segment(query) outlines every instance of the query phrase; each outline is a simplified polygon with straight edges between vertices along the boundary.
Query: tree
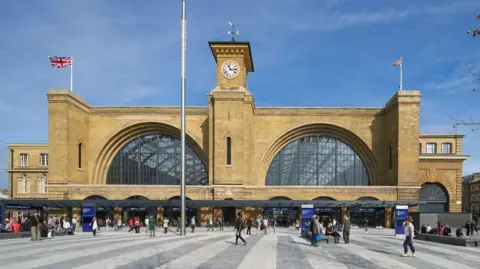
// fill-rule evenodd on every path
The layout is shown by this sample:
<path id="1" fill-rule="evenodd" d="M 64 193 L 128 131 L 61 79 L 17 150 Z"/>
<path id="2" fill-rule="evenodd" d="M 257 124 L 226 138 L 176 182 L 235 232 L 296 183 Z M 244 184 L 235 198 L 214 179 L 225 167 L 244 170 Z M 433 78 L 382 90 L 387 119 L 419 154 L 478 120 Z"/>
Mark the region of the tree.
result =
<path id="1" fill-rule="evenodd" d="M 472 35 L 472 37 L 476 37 L 477 35 L 480 36 L 480 28 L 476 28 L 472 29 L 469 29 L 467 30 L 467 34 Z M 479 13 L 476 17 L 477 21 L 477 24 L 480 24 L 480 15 Z"/>

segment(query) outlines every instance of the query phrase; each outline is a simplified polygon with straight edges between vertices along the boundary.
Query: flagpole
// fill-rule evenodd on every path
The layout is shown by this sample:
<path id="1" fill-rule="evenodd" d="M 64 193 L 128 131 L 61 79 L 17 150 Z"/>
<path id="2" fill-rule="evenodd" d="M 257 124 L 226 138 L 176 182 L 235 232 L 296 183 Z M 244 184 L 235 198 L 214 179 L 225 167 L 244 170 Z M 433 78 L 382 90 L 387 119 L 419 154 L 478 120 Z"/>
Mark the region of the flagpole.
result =
<path id="1" fill-rule="evenodd" d="M 186 0 L 182 0 L 181 25 L 181 233 L 179 234 L 186 236 L 186 229 L 185 225 L 186 220 L 185 207 L 185 196 L 186 192 L 185 187 L 185 101 L 186 79 L 186 15 Z"/>
<path id="2" fill-rule="evenodd" d="M 400 65 L 400 90 L 403 90 L 403 59 L 401 58 L 402 61 Z"/>
<path id="3" fill-rule="evenodd" d="M 70 68 L 71 66 L 70 79 L 70 89 L 72 93 L 73 91 L 73 57 L 71 57 L 71 64 Z"/>

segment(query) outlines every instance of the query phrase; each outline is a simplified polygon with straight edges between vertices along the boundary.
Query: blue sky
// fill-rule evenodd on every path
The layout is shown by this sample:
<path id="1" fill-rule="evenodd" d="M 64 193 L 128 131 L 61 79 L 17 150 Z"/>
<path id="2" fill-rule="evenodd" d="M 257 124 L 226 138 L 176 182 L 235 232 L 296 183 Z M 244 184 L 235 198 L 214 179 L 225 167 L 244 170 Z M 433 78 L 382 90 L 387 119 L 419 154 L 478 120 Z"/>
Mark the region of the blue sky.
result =
<path id="1" fill-rule="evenodd" d="M 208 40 L 227 40 L 228 20 L 234 21 L 241 33 L 238 40 L 251 42 L 256 72 L 249 76 L 249 87 L 258 106 L 349 106 L 382 107 L 398 88 L 399 70 L 391 65 L 401 55 L 404 59 L 404 89 L 419 89 L 423 94 L 421 108 L 421 132 L 453 133 L 453 118 L 480 120 L 480 93 L 474 93 L 471 89 L 480 85 L 469 72 L 480 66 L 480 38 L 475 39 L 465 34 L 467 28 L 477 26 L 475 16 L 480 10 L 480 0 L 381 1 L 377 0 L 270 0 L 266 1 L 244 0 L 240 1 L 214 0 L 195 1 L 189 0 L 187 4 L 187 29 L 188 33 L 187 72 L 188 82 L 187 105 L 207 105 L 207 94 L 215 85 L 215 64 L 208 47 Z M 180 105 L 180 1 L 74 0 L 19 1 L 3 1 L 0 10 L 0 114 L 0 168 L 6 168 L 8 155 L 6 143 L 46 143 L 48 135 L 48 113 L 45 93 L 51 88 L 69 88 L 69 70 L 50 69 L 47 56 L 74 56 L 74 91 L 93 105 Z M 460 127 L 457 132 L 465 134 L 464 153 L 472 156 L 464 165 L 464 174 L 480 171 L 480 131 L 472 132 L 471 128 Z M 7 173 L 0 171 L 0 187 L 7 186 Z"/>

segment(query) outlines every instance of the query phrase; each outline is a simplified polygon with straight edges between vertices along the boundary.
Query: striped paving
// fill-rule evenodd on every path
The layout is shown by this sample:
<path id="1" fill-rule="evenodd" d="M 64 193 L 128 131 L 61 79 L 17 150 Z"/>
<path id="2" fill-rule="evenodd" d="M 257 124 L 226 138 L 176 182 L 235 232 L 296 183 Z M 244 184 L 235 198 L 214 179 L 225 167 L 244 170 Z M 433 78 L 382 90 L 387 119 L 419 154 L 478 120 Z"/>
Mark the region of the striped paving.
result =
<path id="1" fill-rule="evenodd" d="M 95 268 L 107 269 L 112 268 L 127 269 L 132 268 L 147 269 L 211 269 L 230 268 L 249 269 L 253 268 L 272 269 L 294 268 L 317 269 L 385 269 L 442 268 L 469 269 L 479 268 L 480 248 L 449 246 L 415 240 L 416 257 L 399 257 L 403 250 L 402 239 L 383 233 L 364 234 L 358 230 L 352 232 L 350 244 L 327 244 L 322 242 L 318 248 L 311 247 L 309 243 L 290 230 L 277 229 L 277 234 L 244 236 L 248 243 L 245 247 L 240 241 L 238 245 L 234 244 L 235 236 L 231 230 L 207 232 L 202 229 L 195 233 L 189 233 L 184 238 L 172 233 L 164 234 L 157 233 L 157 237 L 151 238 L 145 233 L 138 234 L 123 232 L 101 232 L 95 238 L 89 233 L 79 233 L 74 236 L 57 237 L 36 242 L 32 242 L 27 239 L 0 240 L 0 268 L 76 268 L 80 269 Z"/>

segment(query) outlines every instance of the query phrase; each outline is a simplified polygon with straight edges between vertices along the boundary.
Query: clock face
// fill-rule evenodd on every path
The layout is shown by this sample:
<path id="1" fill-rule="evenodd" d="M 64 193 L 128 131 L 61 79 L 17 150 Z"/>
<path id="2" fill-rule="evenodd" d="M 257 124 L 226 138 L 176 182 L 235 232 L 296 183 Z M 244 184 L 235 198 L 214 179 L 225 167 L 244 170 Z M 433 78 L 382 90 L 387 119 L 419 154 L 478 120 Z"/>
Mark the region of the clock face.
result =
<path id="1" fill-rule="evenodd" d="M 234 78 L 238 75 L 239 69 L 239 68 L 238 64 L 234 61 L 227 61 L 223 63 L 222 68 L 222 72 L 223 76 L 229 79 L 233 79 Z"/>

